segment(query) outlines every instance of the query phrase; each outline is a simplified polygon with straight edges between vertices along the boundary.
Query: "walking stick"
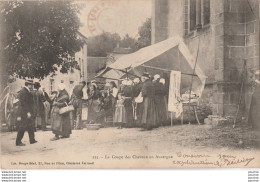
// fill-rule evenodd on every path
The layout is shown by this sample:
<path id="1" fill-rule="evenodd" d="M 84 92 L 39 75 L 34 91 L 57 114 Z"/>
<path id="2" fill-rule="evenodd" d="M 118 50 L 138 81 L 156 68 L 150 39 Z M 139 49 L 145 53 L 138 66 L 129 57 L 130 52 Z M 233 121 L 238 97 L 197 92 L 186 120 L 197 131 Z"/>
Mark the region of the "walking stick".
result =
<path id="1" fill-rule="evenodd" d="M 235 117 L 233 123 L 233 128 L 235 128 L 236 124 L 237 117 L 240 109 L 240 105 L 242 100 L 242 94 L 244 85 L 245 73 L 246 64 L 246 60 L 244 60 L 243 70 L 242 74 L 241 85 L 240 90 L 239 101 Z"/>

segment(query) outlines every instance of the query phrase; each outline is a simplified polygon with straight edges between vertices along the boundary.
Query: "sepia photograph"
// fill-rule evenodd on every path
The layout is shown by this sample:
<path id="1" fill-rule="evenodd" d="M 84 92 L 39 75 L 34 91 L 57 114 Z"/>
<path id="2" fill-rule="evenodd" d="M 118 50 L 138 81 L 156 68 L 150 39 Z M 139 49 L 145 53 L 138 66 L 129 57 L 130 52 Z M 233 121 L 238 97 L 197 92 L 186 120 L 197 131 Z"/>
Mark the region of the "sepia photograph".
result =
<path id="1" fill-rule="evenodd" d="M 259 52 L 260 0 L 120 0 L 40 1 L 0 1 L 0 142 L 1 146 L 0 159 L 1 169 L 6 170 L 33 169 L 137 169 L 188 168 L 260 168 L 260 69 Z"/>

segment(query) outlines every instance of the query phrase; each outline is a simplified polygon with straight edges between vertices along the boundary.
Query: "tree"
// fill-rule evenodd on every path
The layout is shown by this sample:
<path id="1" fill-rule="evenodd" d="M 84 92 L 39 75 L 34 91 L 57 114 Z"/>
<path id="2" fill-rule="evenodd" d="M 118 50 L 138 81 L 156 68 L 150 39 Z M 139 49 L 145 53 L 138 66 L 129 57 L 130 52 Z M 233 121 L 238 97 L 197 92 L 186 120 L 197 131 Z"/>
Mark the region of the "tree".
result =
<path id="1" fill-rule="evenodd" d="M 120 41 L 120 47 L 125 48 L 130 48 L 135 49 L 136 40 L 128 35 L 127 33 L 124 38 Z"/>
<path id="2" fill-rule="evenodd" d="M 138 31 L 139 37 L 136 43 L 136 48 L 137 50 L 147 46 L 151 45 L 151 18 L 147 18 L 143 25 L 141 27 L 140 26 Z"/>
<path id="3" fill-rule="evenodd" d="M 116 33 L 112 34 L 107 32 L 103 32 L 102 34 L 93 37 L 89 37 L 88 40 L 88 56 L 99 57 L 106 57 L 108 54 L 109 53 L 113 52 L 114 49 L 120 41 L 121 40 L 120 36 Z"/>
<path id="4" fill-rule="evenodd" d="M 66 1 L 14 1 L 12 2 L 0 2 L 0 27 L 1 25 L 0 34 L 1 68 L 6 71 L 6 75 L 17 75 L 21 78 L 25 78 L 25 77 L 42 79 L 51 73 L 55 73 L 61 65 L 61 72 L 66 72 L 72 68 L 79 68 L 74 58 L 76 52 L 80 51 L 83 44 L 83 41 L 79 39 L 77 34 L 80 26 L 80 21 L 78 17 L 80 10 L 76 5 Z"/>

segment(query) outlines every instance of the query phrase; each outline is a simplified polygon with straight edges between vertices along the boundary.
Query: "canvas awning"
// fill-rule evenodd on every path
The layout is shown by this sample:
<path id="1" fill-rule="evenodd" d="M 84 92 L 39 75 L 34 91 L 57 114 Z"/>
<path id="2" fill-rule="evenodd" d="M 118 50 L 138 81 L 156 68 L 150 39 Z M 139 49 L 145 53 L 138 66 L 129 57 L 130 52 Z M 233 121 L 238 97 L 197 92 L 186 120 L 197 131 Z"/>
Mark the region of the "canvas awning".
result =
<path id="1" fill-rule="evenodd" d="M 182 75 L 182 87 L 185 91 L 185 87 L 187 90 L 191 84 L 191 75 L 194 73 L 195 76 L 192 82 L 192 90 L 196 92 L 200 95 L 204 88 L 206 77 L 200 67 L 198 63 L 197 63 L 195 68 L 195 60 L 188 48 L 181 37 L 176 35 L 168 39 L 152 45 L 141 49 L 135 52 L 121 57 L 113 63 L 107 66 L 107 68 L 101 73 L 97 76 L 104 76 L 105 74 L 109 75 L 112 70 L 117 70 L 126 71 L 137 76 L 141 76 L 144 71 L 149 71 L 152 75 L 155 74 L 165 72 L 172 70 L 181 71 Z"/>

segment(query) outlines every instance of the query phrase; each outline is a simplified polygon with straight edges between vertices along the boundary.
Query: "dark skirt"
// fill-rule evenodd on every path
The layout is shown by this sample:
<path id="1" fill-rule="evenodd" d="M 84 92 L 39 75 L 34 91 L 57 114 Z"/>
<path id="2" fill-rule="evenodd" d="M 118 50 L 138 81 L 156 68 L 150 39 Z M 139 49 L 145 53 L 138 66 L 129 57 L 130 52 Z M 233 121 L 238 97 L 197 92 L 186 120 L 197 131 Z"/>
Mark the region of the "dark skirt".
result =
<path id="1" fill-rule="evenodd" d="M 158 124 L 159 125 L 163 125 L 161 124 L 166 123 L 167 119 L 167 110 L 165 100 L 163 95 L 159 95 L 155 97 L 155 103 L 157 115 L 158 119 L 157 118 Z"/>
<path id="2" fill-rule="evenodd" d="M 251 125 L 255 128 L 260 128 L 260 114 L 259 110 L 260 106 L 260 86 L 258 86 L 255 90 L 254 94 L 253 92 L 250 108 L 249 115 L 249 120 L 248 120 Z"/>
<path id="3" fill-rule="evenodd" d="M 158 123 L 157 121 L 157 117 L 158 119 L 157 114 L 154 100 L 153 98 L 145 97 L 144 96 L 143 107 L 143 111 L 142 115 L 141 124 L 148 129 L 158 126 L 157 123 Z"/>
<path id="4" fill-rule="evenodd" d="M 125 126 L 129 127 L 133 127 L 135 125 L 134 122 L 133 110 L 132 99 L 126 99 L 124 103 L 125 108 L 127 117 L 127 125 Z"/>
<path id="5" fill-rule="evenodd" d="M 137 103 L 136 106 L 136 112 L 135 110 L 136 114 L 136 124 L 137 126 L 141 126 L 142 122 L 143 107 L 144 106 L 143 102 L 141 103 Z"/>
<path id="6" fill-rule="evenodd" d="M 54 107 L 52 110 L 52 124 L 51 129 L 52 127 L 52 132 L 56 135 L 61 135 L 65 137 L 69 137 L 72 132 L 71 131 L 70 114 L 71 113 L 68 113 L 60 115 L 59 113 L 59 109 L 58 107 Z"/>
<path id="7" fill-rule="evenodd" d="M 88 121 L 94 123 L 98 122 L 99 119 L 104 113 L 101 112 L 101 105 L 99 99 L 92 99 L 89 101 L 88 114 Z"/>

